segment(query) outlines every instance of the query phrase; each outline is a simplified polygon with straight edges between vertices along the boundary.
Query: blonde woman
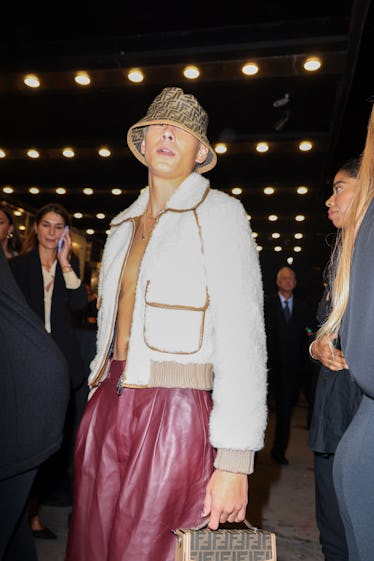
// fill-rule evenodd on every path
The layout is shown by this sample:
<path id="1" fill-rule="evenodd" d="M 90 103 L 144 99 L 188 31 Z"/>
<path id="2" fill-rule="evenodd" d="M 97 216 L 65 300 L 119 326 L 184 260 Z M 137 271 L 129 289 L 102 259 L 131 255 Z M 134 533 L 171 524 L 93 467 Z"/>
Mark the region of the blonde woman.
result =
<path id="1" fill-rule="evenodd" d="M 367 561 L 373 558 L 374 544 L 374 380 L 374 352 L 373 337 L 374 315 L 374 285 L 373 281 L 374 259 L 374 110 L 371 110 L 365 147 L 359 171 L 356 193 L 345 225 L 341 232 L 341 244 L 332 295 L 332 310 L 328 318 L 318 333 L 317 341 L 326 335 L 331 338 L 329 368 L 336 371 L 342 368 L 342 356 L 334 349 L 334 341 L 339 334 L 344 355 L 345 367 L 349 367 L 350 373 L 363 392 L 363 396 L 360 406 L 339 443 L 335 456 L 333 470 L 334 484 L 346 533 L 350 561 Z"/>
<path id="2" fill-rule="evenodd" d="M 308 444 L 314 453 L 314 470 L 316 519 L 320 534 L 320 544 L 326 561 L 348 561 L 348 551 L 344 528 L 333 483 L 333 465 L 336 447 L 354 415 L 361 401 L 361 391 L 344 365 L 344 356 L 337 341 L 335 345 L 336 363 L 341 360 L 341 369 L 333 372 L 329 367 L 329 361 L 331 357 L 330 338 L 326 336 L 310 344 L 309 351 L 312 358 L 320 363 L 308 440 Z M 332 193 L 325 203 L 328 210 L 328 218 L 338 230 L 344 228 L 347 220 L 347 215 L 357 188 L 360 158 L 352 158 L 345 162 L 334 176 Z M 318 325 L 322 324 L 329 314 L 331 303 L 330 290 L 332 271 L 329 265 L 326 269 L 326 288 L 318 307 L 317 319 Z"/>

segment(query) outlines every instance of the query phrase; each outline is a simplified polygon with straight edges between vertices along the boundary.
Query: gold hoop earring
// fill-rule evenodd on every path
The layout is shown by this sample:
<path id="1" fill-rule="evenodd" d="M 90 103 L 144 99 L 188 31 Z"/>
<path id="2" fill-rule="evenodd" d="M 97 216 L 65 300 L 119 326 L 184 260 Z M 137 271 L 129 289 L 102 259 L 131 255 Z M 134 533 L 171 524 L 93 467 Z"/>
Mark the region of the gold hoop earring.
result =
<path id="1" fill-rule="evenodd" d="M 13 238 L 13 233 L 12 232 L 8 232 L 7 237 L 7 239 L 9 239 Z"/>

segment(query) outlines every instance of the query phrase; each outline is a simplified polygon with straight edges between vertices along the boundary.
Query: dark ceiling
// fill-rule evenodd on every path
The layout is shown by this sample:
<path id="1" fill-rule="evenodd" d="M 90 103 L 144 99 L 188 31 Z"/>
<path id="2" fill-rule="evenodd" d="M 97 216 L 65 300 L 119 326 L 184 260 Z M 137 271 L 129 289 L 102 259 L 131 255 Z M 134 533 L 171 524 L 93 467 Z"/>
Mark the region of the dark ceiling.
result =
<path id="1" fill-rule="evenodd" d="M 166 86 L 179 86 L 196 95 L 209 114 L 208 135 L 212 144 L 224 142 L 229 146 L 227 153 L 218 157 L 217 167 L 207 174 L 213 187 L 230 192 L 233 187 L 242 187 L 241 200 L 251 218 L 252 228 L 258 235 L 266 289 L 272 284 L 275 269 L 289 257 L 295 258 L 293 264 L 307 291 L 313 282 L 320 284 L 322 271 L 330 251 L 325 239 L 333 230 L 327 219 L 324 204 L 331 187 L 330 182 L 338 166 L 347 158 L 359 154 L 363 147 L 370 108 L 368 98 L 374 94 L 370 56 L 373 52 L 373 10 L 370 1 L 315 1 L 311 4 L 262 0 L 261 4 L 229 2 L 223 9 L 207 3 L 157 3 L 128 7 L 105 2 L 101 8 L 79 7 L 83 12 L 76 14 L 77 6 L 54 7 L 53 13 L 36 14 L 18 7 L 2 12 L 3 26 L 0 42 L 0 90 L 2 97 L 0 120 L 0 146 L 8 155 L 0 161 L 0 199 L 33 212 L 45 203 L 58 200 L 72 213 L 82 211 L 83 218 L 73 220 L 74 226 L 82 230 L 94 228 L 93 242 L 102 248 L 110 219 L 135 199 L 147 180 L 146 170 L 130 153 L 125 143 L 126 129 L 144 114 L 151 101 Z M 21 78 L 29 71 L 40 75 L 42 86 L 35 91 L 25 87 Z M 320 56 L 323 65 L 319 71 L 308 73 L 303 68 L 303 61 L 310 55 Z M 135 86 L 127 80 L 127 70 L 138 66 L 146 72 L 144 82 Z M 196 81 L 184 79 L 181 71 L 187 63 L 201 66 L 201 76 Z M 74 84 L 73 75 L 77 70 L 87 70 L 92 76 L 91 85 L 85 88 Z M 261 69 L 256 76 L 243 76 L 240 70 L 245 61 L 256 61 Z M 313 149 L 305 154 L 298 150 L 298 143 L 306 139 L 313 143 Z M 77 155 L 72 159 L 62 158 L 61 151 L 65 146 L 73 147 Z M 258 141 L 269 142 L 269 151 L 263 155 L 255 150 Z M 108 158 L 99 157 L 96 150 L 105 144 L 113 154 Z M 40 157 L 32 161 L 24 152 L 31 147 L 39 149 Z M 309 187 L 308 194 L 298 195 L 295 189 L 301 185 Z M 274 195 L 264 195 L 263 188 L 270 185 L 276 189 Z M 112 187 L 122 188 L 122 196 L 111 195 Z M 91 196 L 81 194 L 84 187 L 91 187 L 94 192 Z M 31 186 L 40 187 L 38 196 L 28 193 Z M 55 188 L 65 187 L 66 195 L 56 195 Z M 3 193 L 3 186 L 13 186 L 13 194 Z M 268 220 L 269 214 L 279 215 L 276 223 Z M 299 223 L 294 218 L 303 213 L 307 219 Z M 304 233 L 301 241 L 294 238 L 295 232 Z M 294 245 L 302 246 L 302 252 L 294 252 Z M 100 220 L 95 215 L 104 212 L 106 217 Z M 279 253 L 273 251 L 276 245 L 283 247 Z M 281 234 L 277 240 L 271 236 L 274 232 Z"/>

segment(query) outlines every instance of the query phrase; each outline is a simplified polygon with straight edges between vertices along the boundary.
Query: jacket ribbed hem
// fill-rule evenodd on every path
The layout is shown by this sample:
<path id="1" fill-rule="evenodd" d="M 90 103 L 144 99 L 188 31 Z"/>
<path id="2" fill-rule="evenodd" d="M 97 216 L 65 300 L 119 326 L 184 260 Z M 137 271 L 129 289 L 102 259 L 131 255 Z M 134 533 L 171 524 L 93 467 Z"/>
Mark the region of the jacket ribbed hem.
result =
<path id="1" fill-rule="evenodd" d="M 254 470 L 254 451 L 251 450 L 218 449 L 214 464 L 214 468 L 229 472 L 251 474 Z"/>
<path id="2" fill-rule="evenodd" d="M 171 361 L 156 362 L 152 361 L 151 366 L 151 371 L 149 385 L 151 387 L 189 388 L 203 390 L 211 390 L 213 386 L 213 375 L 212 364 L 196 364 L 192 363 L 188 364 L 183 364 Z"/>

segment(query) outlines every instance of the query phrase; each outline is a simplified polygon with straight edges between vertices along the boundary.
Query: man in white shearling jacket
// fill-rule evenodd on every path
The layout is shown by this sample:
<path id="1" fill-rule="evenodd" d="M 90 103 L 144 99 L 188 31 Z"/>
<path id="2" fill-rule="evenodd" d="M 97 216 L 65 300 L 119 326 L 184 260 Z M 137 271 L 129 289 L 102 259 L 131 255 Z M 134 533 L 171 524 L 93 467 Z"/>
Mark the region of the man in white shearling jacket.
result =
<path id="1" fill-rule="evenodd" d="M 75 493 L 66 560 L 170 561 L 174 560 L 174 539 L 170 528 L 196 526 L 207 516 L 210 529 L 216 529 L 223 522 L 241 522 L 245 517 L 248 498 L 248 474 L 252 473 L 254 453 L 263 447 L 267 417 L 266 400 L 267 377 L 262 281 L 257 252 L 245 210 L 239 201 L 218 190 L 210 189 L 208 180 L 200 175 L 216 165 L 216 156 L 206 136 L 208 117 L 195 98 L 174 87 L 164 89 L 151 104 L 145 117 L 130 128 L 127 137 L 129 147 L 137 158 L 148 167 L 148 186 L 131 206 L 113 219 L 100 270 L 97 353 L 91 364 L 90 398 L 77 435 Z"/>

